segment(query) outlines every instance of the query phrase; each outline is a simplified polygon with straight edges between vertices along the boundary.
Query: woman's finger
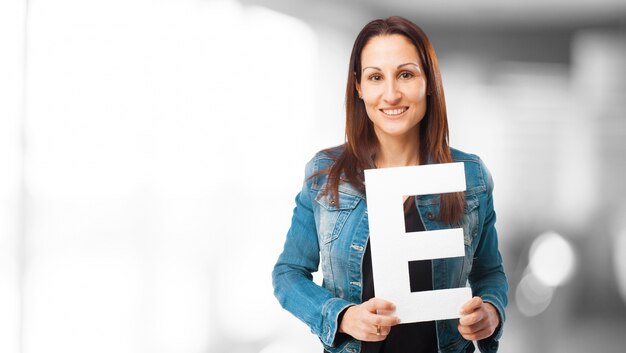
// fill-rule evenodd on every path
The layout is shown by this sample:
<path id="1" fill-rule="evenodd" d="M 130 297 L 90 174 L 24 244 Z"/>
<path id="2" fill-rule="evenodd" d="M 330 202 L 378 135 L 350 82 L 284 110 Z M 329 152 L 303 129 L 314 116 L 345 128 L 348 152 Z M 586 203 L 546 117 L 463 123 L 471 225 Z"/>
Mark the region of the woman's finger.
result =
<path id="1" fill-rule="evenodd" d="M 379 298 L 374 297 L 364 303 L 366 308 L 372 313 L 383 312 L 392 312 L 396 310 L 395 304 L 389 301 Z"/>
<path id="2" fill-rule="evenodd" d="M 493 331 L 487 328 L 477 332 L 465 334 L 461 333 L 462 337 L 463 337 L 468 340 L 479 340 L 487 338 L 493 334 Z"/>
<path id="3" fill-rule="evenodd" d="M 458 325 L 458 329 L 461 334 L 472 334 L 481 331 L 485 329 L 489 329 L 489 323 L 484 320 L 479 322 L 472 325 Z"/>
<path id="4" fill-rule="evenodd" d="M 368 333 L 366 339 L 364 340 L 368 341 L 373 342 L 381 341 L 387 338 L 388 335 L 390 331 L 390 327 L 381 327 L 380 330 L 380 334 L 376 334 L 376 328 L 372 329 L 375 331 L 372 333 Z"/>
<path id="5" fill-rule="evenodd" d="M 459 324 L 466 326 L 473 325 L 485 319 L 485 312 L 481 310 L 476 310 L 470 314 L 462 315 L 461 316 L 459 320 Z"/>
<path id="6" fill-rule="evenodd" d="M 390 333 L 391 329 L 391 327 L 390 326 L 386 326 L 374 325 L 371 333 L 375 334 L 379 336 L 386 336 Z"/>
<path id="7" fill-rule="evenodd" d="M 463 304 L 460 310 L 460 314 L 463 315 L 469 314 L 481 307 L 483 303 L 481 297 L 476 296 L 474 297 Z"/>
<path id="8" fill-rule="evenodd" d="M 388 316 L 384 315 L 372 314 L 372 315 L 368 317 L 367 321 L 371 324 L 373 325 L 384 326 L 394 326 L 400 323 L 400 319 L 398 317 L 394 316 Z"/>
<path id="9" fill-rule="evenodd" d="M 368 335 L 361 339 L 360 339 L 361 341 L 372 342 L 377 342 L 382 341 L 387 338 L 385 337 L 387 336 L 380 336 L 373 334 L 368 334 Z"/>

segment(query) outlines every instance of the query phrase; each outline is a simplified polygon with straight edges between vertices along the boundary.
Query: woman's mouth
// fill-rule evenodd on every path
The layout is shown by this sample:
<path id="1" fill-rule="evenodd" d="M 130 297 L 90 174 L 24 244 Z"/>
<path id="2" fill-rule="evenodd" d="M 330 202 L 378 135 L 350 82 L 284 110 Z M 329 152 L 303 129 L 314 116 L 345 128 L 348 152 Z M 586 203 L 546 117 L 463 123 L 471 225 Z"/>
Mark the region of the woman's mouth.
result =
<path id="1" fill-rule="evenodd" d="M 403 108 L 385 109 L 380 109 L 380 111 L 387 115 L 391 117 L 396 117 L 401 115 L 408 110 L 408 107 L 401 107 Z"/>

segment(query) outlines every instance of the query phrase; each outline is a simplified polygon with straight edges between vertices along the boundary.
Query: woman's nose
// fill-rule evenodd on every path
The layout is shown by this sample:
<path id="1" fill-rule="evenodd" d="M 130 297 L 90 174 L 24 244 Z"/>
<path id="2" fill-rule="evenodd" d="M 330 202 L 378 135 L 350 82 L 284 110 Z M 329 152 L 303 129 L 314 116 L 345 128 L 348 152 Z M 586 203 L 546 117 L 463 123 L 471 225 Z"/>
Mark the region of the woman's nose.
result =
<path id="1" fill-rule="evenodd" d="M 401 96 L 401 93 L 397 84 L 398 83 L 393 80 L 389 80 L 386 84 L 384 95 L 384 100 L 390 103 L 396 103 L 400 100 Z"/>

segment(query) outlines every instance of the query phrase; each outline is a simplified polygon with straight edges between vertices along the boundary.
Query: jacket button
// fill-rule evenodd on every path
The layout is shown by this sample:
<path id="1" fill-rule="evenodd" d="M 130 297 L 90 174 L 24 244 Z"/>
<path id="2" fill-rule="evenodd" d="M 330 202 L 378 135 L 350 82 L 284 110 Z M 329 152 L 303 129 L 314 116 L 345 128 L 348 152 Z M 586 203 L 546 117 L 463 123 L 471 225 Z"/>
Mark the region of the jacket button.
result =
<path id="1" fill-rule="evenodd" d="M 427 218 L 432 221 L 432 219 L 433 221 L 435 217 L 433 213 L 432 212 L 428 212 L 427 214 Z"/>

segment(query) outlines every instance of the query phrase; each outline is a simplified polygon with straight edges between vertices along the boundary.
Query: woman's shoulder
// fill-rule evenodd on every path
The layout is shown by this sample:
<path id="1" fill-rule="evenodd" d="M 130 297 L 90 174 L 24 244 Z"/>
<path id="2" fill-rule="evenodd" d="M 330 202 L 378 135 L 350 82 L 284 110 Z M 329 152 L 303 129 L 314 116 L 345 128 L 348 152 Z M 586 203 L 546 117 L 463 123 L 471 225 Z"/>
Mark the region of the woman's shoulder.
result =
<path id="1" fill-rule="evenodd" d="M 339 159 L 346 149 L 346 144 L 335 146 L 321 150 L 316 153 L 307 164 L 306 171 L 306 179 L 309 184 L 310 189 L 315 192 L 317 191 L 324 190 L 328 181 L 328 173 L 335 162 Z M 364 192 L 345 180 L 343 172 L 339 182 L 338 189 L 339 193 L 355 196 L 359 198 L 365 198 Z M 340 203 L 344 199 L 340 197 Z"/>
<path id="2" fill-rule="evenodd" d="M 480 158 L 480 157 L 474 154 L 459 150 L 460 149 L 452 148 L 451 146 L 450 150 L 452 158 L 455 162 L 470 162 L 479 163 L 481 159 Z"/>
<path id="3" fill-rule="evenodd" d="M 316 174 L 321 171 L 330 167 L 337 159 L 341 155 L 345 149 L 345 144 L 335 146 L 323 149 L 315 153 L 315 154 L 308 162 L 306 168 L 306 172 L 307 176 L 310 176 Z"/>
<path id="4" fill-rule="evenodd" d="M 323 149 L 317 152 L 313 158 L 313 160 L 327 160 L 331 162 L 334 162 L 345 150 L 345 144 L 340 144 L 342 145 L 339 145 Z"/>
<path id="5" fill-rule="evenodd" d="M 465 152 L 454 148 L 450 148 L 452 158 L 454 162 L 463 162 L 465 169 L 467 187 L 467 191 L 483 192 L 486 191 L 491 192 L 493 188 L 493 180 L 491 174 L 482 159 L 478 155 Z"/>

